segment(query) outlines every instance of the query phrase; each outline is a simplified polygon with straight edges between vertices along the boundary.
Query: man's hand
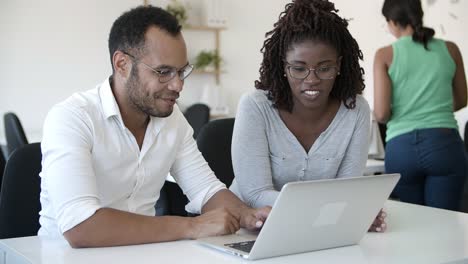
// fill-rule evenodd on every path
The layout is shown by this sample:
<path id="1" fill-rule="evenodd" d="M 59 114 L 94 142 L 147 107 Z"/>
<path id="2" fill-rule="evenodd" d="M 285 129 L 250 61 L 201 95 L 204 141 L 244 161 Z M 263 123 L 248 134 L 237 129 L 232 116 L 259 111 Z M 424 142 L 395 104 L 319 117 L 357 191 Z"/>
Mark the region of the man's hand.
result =
<path id="1" fill-rule="evenodd" d="M 387 214 L 381 209 L 375 219 L 373 223 L 369 229 L 370 232 L 385 232 L 385 231 L 387 227 L 385 220 L 385 218 Z"/>
<path id="2" fill-rule="evenodd" d="M 260 229 L 263 225 L 269 214 L 271 210 L 271 206 L 269 206 L 257 209 L 255 209 L 247 207 L 243 208 L 240 213 L 240 226 L 247 229 L 252 231 Z"/>
<path id="3" fill-rule="evenodd" d="M 221 235 L 232 234 L 236 232 L 240 229 L 240 221 L 239 216 L 235 215 L 225 208 L 218 208 L 202 214 L 202 215 L 192 218 L 192 222 L 191 226 L 193 230 L 190 237 L 193 239 L 210 236 L 216 236 Z"/>
<path id="4" fill-rule="evenodd" d="M 263 224 L 271 210 L 271 207 L 266 207 L 257 209 L 253 209 L 249 207 L 230 191 L 226 189 L 218 191 L 203 207 L 201 212 L 204 214 L 194 219 L 202 221 L 205 223 L 198 222 L 197 226 L 201 226 L 204 228 L 200 228 L 199 235 L 190 236 L 194 238 L 204 236 L 232 234 L 238 231 L 241 227 L 250 230 L 257 230 L 263 226 Z M 222 215 L 218 214 L 222 211 Z"/>

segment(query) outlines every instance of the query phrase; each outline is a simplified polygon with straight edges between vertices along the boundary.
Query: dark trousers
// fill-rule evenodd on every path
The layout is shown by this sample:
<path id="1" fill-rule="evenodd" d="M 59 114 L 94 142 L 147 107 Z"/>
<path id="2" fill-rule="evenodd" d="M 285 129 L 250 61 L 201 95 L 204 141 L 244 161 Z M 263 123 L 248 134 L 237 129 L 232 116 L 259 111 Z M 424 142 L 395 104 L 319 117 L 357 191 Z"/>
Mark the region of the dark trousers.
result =
<path id="1" fill-rule="evenodd" d="M 456 129 L 440 128 L 432 128 L 428 129 L 419 129 L 396 137 L 392 139 L 386 144 L 385 169 L 387 173 L 401 173 L 401 178 L 394 190 L 393 195 L 402 201 L 412 203 L 453 210 L 458 210 L 463 192 L 464 184 L 467 173 L 467 160 L 463 142 Z"/>

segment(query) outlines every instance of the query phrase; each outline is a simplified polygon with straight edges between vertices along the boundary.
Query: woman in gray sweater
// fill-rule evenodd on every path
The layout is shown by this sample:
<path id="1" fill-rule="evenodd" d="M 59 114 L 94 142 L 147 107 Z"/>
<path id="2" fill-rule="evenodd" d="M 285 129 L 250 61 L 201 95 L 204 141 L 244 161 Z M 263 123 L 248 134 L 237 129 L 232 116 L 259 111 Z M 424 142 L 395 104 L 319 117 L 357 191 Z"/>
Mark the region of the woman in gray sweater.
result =
<path id="1" fill-rule="evenodd" d="M 272 206 L 282 187 L 287 182 L 359 176 L 363 175 L 368 153 L 370 122 L 370 111 L 367 101 L 360 95 L 364 89 L 363 70 L 359 64 L 362 54 L 357 43 L 347 29 L 348 22 L 337 15 L 334 4 L 324 0 L 297 0 L 287 5 L 278 22 L 274 24 L 274 29 L 268 32 L 262 50 L 264 56 L 260 69 L 260 78 L 255 84 L 256 90 L 242 97 L 238 108 L 232 142 L 232 155 L 235 178 L 230 189 L 252 207 Z M 380 227 L 383 220 L 375 224 Z"/>

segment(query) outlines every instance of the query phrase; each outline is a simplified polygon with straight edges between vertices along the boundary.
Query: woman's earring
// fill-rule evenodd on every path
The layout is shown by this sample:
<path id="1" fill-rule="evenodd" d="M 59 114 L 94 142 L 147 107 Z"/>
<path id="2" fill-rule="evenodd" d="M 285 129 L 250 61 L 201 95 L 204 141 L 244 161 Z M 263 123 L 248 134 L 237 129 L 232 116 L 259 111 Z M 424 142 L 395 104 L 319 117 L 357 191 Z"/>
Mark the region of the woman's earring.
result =
<path id="1" fill-rule="evenodd" d="M 287 77 L 285 73 L 283 76 L 286 77 Z"/>

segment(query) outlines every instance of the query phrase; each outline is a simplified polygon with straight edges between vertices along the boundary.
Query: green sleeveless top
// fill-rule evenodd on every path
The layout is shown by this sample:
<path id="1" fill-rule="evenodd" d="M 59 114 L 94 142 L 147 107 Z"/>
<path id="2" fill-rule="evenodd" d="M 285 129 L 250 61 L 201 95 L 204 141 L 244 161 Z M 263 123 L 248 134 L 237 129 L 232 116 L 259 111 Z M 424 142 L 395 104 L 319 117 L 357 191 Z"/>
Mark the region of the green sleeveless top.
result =
<path id="1" fill-rule="evenodd" d="M 393 58 L 392 63 L 388 71 L 392 83 L 391 118 L 387 124 L 387 131 L 386 142 L 397 136 L 417 129 L 442 127 L 459 129 L 454 116 L 453 107 L 452 82 L 455 74 L 456 66 L 447 48 L 445 41 L 438 39 L 433 39 L 428 42 L 428 50 L 424 49 L 423 43 L 414 42 L 411 36 L 405 36 L 392 44 L 393 50 Z"/>

